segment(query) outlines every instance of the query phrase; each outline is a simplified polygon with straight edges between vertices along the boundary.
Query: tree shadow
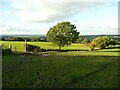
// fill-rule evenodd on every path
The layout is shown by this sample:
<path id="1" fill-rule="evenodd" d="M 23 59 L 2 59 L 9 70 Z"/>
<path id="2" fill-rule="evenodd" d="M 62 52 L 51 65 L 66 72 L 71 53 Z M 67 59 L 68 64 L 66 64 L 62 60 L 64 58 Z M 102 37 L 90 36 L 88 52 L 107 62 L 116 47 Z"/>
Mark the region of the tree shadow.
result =
<path id="1" fill-rule="evenodd" d="M 65 49 L 67 50 L 60 49 L 62 50 L 56 49 L 42 49 L 42 52 L 53 51 L 62 52 L 75 51 L 90 51 L 88 50 L 76 49 Z"/>
<path id="2" fill-rule="evenodd" d="M 120 49 L 120 46 L 113 46 L 115 47 L 110 47 L 104 49 L 118 49 L 116 48 Z"/>

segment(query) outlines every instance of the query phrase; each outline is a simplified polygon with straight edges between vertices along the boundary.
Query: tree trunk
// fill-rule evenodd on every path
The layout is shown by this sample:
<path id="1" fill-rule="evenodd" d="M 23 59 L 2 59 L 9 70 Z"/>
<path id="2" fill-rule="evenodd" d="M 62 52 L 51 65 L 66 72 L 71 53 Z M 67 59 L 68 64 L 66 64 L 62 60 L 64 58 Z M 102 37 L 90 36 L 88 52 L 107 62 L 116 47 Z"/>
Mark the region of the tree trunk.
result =
<path id="1" fill-rule="evenodd" d="M 61 51 L 61 46 L 59 44 L 59 51 Z"/>

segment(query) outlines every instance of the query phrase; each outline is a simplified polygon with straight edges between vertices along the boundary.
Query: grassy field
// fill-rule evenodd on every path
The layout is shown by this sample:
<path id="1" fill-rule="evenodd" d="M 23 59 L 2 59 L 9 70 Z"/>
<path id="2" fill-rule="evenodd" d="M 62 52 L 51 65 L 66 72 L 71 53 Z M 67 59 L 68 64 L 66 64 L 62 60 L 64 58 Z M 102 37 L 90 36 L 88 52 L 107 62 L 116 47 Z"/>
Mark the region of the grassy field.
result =
<path id="1" fill-rule="evenodd" d="M 13 47 L 13 51 L 21 51 L 25 51 L 24 44 L 25 46 L 25 42 L 21 42 L 13 41 L 15 42 L 11 41 L 13 42 L 7 41 L 2 41 L 1 43 L 0 41 L 1 45 L 2 43 L 4 48 L 9 48 L 9 45 L 12 45 Z M 27 42 L 27 44 L 29 44 L 39 46 L 44 49 L 58 49 L 58 46 L 53 44 L 50 42 Z M 81 50 L 88 50 L 89 48 L 84 45 L 80 44 L 71 44 L 73 45 L 63 47 L 62 50 L 67 50 L 65 49 L 74 50 L 72 49 Z M 15 49 L 16 46 L 16 50 Z"/>
<path id="2" fill-rule="evenodd" d="M 25 46 L 24 48 L 25 42 L 13 41 L 9 42 L 11 41 L 0 41 L 1 45 L 2 43 L 4 48 L 9 48 L 9 45 L 12 45 L 12 49 L 13 51 L 17 51 L 20 52 L 18 51 L 23 52 L 25 51 Z M 34 46 L 39 46 L 44 49 L 58 49 L 58 46 L 53 44 L 50 42 L 27 42 L 27 44 L 36 45 Z M 73 44 L 71 45 L 62 47 L 62 50 L 76 50 L 87 51 L 90 49 L 88 47 L 83 44 Z M 106 49 L 98 50 L 96 51 L 109 51 L 107 52 L 112 51 L 112 52 L 115 51 L 120 51 L 120 45 L 118 46 L 114 46 L 114 47 L 110 49 Z"/>
<path id="3" fill-rule="evenodd" d="M 89 49 L 85 46 L 80 44 L 73 44 L 70 46 L 62 48 L 65 49 L 79 49 L 83 51 L 75 51 L 59 52 L 53 51 L 41 52 L 41 54 L 36 56 L 34 55 L 26 55 L 26 56 L 22 58 L 18 58 L 18 54 L 11 54 L 3 55 L 2 58 L 2 67 L 3 71 L 2 82 L 3 88 L 19 88 L 17 87 L 24 88 L 117 88 L 118 86 L 118 61 L 119 57 L 118 52 L 117 53 L 118 48 L 114 48 L 101 50 L 89 51 L 84 51 L 82 50 L 87 50 Z M 28 43 L 41 46 L 43 48 L 51 48 L 55 49 L 58 47 L 48 42 L 28 42 Z M 19 48 L 18 51 L 24 51 L 24 48 L 22 48 L 23 44 L 23 42 L 3 42 L 3 46 L 4 44 L 6 48 L 7 47 L 11 44 Z M 43 54 L 49 55 L 47 57 L 43 56 Z"/>

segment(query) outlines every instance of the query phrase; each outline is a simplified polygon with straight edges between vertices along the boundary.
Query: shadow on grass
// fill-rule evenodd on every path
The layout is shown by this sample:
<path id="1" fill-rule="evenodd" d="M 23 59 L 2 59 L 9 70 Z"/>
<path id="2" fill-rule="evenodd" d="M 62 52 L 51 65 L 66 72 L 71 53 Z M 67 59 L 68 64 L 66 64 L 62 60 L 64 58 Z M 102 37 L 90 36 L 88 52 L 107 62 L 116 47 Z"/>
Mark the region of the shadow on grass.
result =
<path id="1" fill-rule="evenodd" d="M 95 49 L 92 51 L 104 52 L 120 52 L 120 46 L 116 46 L 118 47 L 109 47 L 102 49 Z M 111 50 L 110 51 L 110 49 L 111 49 Z M 117 50 L 114 50 L 115 49 Z"/>
<path id="2" fill-rule="evenodd" d="M 120 46 L 116 47 L 109 47 L 105 49 L 120 49 Z"/>
<path id="3" fill-rule="evenodd" d="M 85 80 L 90 78 L 91 77 L 96 78 L 93 76 L 96 76 L 98 72 L 99 73 L 100 73 L 104 71 L 107 71 L 107 69 L 112 67 L 112 62 L 109 62 L 107 64 L 107 62 L 99 64 L 97 65 L 99 66 L 95 66 L 96 70 L 95 68 L 93 71 L 83 74 L 84 75 L 80 74 L 79 76 L 74 75 L 74 73 L 78 74 L 80 73 L 78 73 L 73 69 L 78 69 L 77 64 L 81 64 L 82 66 L 82 63 L 78 63 L 78 60 L 73 61 L 72 59 L 79 59 L 90 60 L 92 61 L 94 57 L 98 62 L 101 57 L 91 56 L 85 57 L 87 56 L 78 56 L 77 58 L 72 56 L 70 56 L 70 61 L 69 59 L 68 64 L 64 63 L 64 61 L 62 60 L 63 61 L 62 64 L 66 64 L 64 65 L 67 67 L 62 67 L 58 65 L 59 66 L 54 65 L 56 64 L 52 64 L 53 66 L 53 70 L 53 74 L 51 74 L 51 76 L 56 78 L 56 76 L 60 76 L 60 78 L 64 78 L 64 79 L 69 82 L 63 82 L 65 81 L 60 82 L 59 79 L 56 79 L 57 83 L 58 83 L 60 84 L 57 84 L 54 82 L 51 81 L 55 79 L 54 78 L 50 81 L 49 82 L 49 78 L 45 78 L 45 81 L 49 83 L 52 83 L 53 87 L 57 87 L 57 86 L 61 85 L 61 83 L 64 83 L 64 86 L 61 87 L 70 87 L 75 88 L 77 84 L 80 84 L 81 80 L 83 83 Z M 4 73 L 5 74 L 10 78 L 11 77 L 10 74 L 10 72 L 12 76 L 12 72 L 15 72 L 15 70 L 22 71 L 18 68 L 22 68 L 20 66 L 28 65 L 28 67 L 34 62 L 29 62 L 27 60 L 24 62 L 28 62 L 27 63 L 18 62 L 20 63 L 17 62 L 17 61 L 13 63 L 14 62 L 8 63 L 10 64 L 3 65 L 3 71 L 6 71 L 2 73 L 5 77 Z M 52 63 L 49 59 L 49 63 L 46 63 L 45 58 L 44 59 L 45 62 L 41 64 L 41 68 L 43 69 L 46 68 L 45 71 L 44 70 L 41 74 L 43 78 L 45 77 L 42 73 L 46 73 L 47 72 L 49 77 L 49 75 L 48 71 L 49 71 L 50 62 Z M 3 85 L 4 85 L 3 89 L 4 88 L 6 88 L 5 86 L 8 85 L 7 87 L 9 88 L 11 84 L 7 79 L 4 79 Z M 60 69 L 61 72 L 68 71 L 64 74 L 67 75 L 71 74 L 69 78 L 67 78 L 63 76 L 62 77 L 63 73 L 57 73 L 58 69 L 58 66 Z M 104 60 L 108 60 L 111 59 L 111 60 L 112 61 L 112 59 L 117 59 L 115 58 L 117 57 L 108 56 L 104 56 Z M 86 85 L 86 87 L 91 86 L 89 85 L 95 86 L 97 85 L 91 84 L 88 83 L 94 83 L 94 80 L 93 82 L 89 81 L 88 81 Z M 89 64 L 89 68 L 86 69 L 88 69 L 94 67 L 94 66 L 91 65 L 91 63 L 83 62 L 88 66 Z M 70 69 L 65 70 L 62 68 L 65 68 L 68 67 L 72 68 Z M 100 80 L 102 81 L 96 81 L 97 83 L 101 82 L 101 83 L 106 81 L 102 80 L 104 81 Z M 40 71 L 37 71 L 39 69 L 34 68 L 36 69 L 36 72 L 40 73 Z M 19 83 L 18 82 L 18 86 L 17 85 L 13 87 L 15 87 L 19 87 Z M 42 85 L 47 87 L 46 84 L 43 83 Z M 42 83 L 44 79 L 43 80 L 41 78 L 40 82 Z M 84 84 L 82 85 L 81 83 L 81 87 L 80 85 L 79 88 L 84 86 Z M 71 70 L 73 67 L 72 73 L 68 70 Z M 30 86 L 26 84 L 26 87 L 28 87 Z M 64 57 L 65 62 L 67 57 L 67 55 L 65 59 Z M 30 70 L 25 68 L 24 70 Z M 62 58 L 60 58 L 58 57 L 58 60 Z M 59 61 L 56 60 L 56 62 L 60 62 Z M 96 59 L 97 57 L 98 59 L 98 60 Z M 55 70 L 56 73 L 54 73 Z M 58 64 L 60 63 L 55 63 Z M 54 68 L 55 67 L 57 67 L 57 68 Z M 37 80 L 33 81 L 34 82 Z M 7 81 L 9 82 L 4 82 Z M 15 81 L 14 83 L 16 84 Z M 52 60 L 54 60 L 53 58 Z M 37 68 L 39 68 L 38 66 Z M 31 73 L 33 73 L 32 71 Z M 18 80 L 20 80 L 19 78 Z M 112 82 L 111 80 L 110 82 Z M 50 87 L 52 87 L 51 85 Z M 97 87 L 99 87 L 98 85 Z"/>
<path id="4" fill-rule="evenodd" d="M 44 78 L 45 77 L 45 81 L 46 82 L 51 83 L 52 83 L 51 88 L 53 84 L 54 86 L 55 87 L 60 86 L 62 82 L 65 85 L 60 87 L 70 87 L 75 88 L 76 84 L 79 84 L 80 81 L 84 82 L 86 80 L 84 79 L 89 79 L 89 77 L 94 77 L 98 73 L 100 73 L 104 71 L 104 70 L 107 71 L 107 69 L 113 67 L 111 66 L 114 60 L 118 61 L 117 60 L 119 59 L 115 56 L 101 56 L 103 55 L 97 56 L 89 56 L 85 55 L 77 56 L 67 56 L 63 55 L 57 56 L 59 55 L 53 55 L 55 56 L 51 56 L 48 58 L 41 58 L 40 60 L 41 64 L 39 63 L 35 63 L 32 65 L 36 64 L 36 65 L 40 64 L 40 67 L 34 68 L 35 70 L 35 72 L 41 72 L 36 70 L 39 70 L 36 68 L 41 68 L 46 70 L 41 73 L 45 73 L 47 72 L 49 77 L 50 66 L 52 67 L 53 73 L 51 73 L 51 77 L 61 76 L 59 77 L 61 78 L 65 78 L 63 79 L 69 82 L 63 82 L 65 81 L 60 82 L 59 79 L 56 79 L 57 83 L 59 84 L 56 84 L 56 82 L 52 82 L 52 80 L 54 81 L 54 79 L 51 80 L 51 78 L 49 82 L 49 78 L 46 77 L 44 76 L 46 75 L 41 76 Z M 28 62 L 29 58 L 27 57 L 24 63 L 22 62 L 23 60 L 20 62 L 16 61 L 18 60 L 12 60 L 16 62 L 14 62 L 4 63 L 2 67 L 4 72 L 3 72 L 3 76 L 5 76 L 4 74 L 5 74 L 10 77 L 8 78 L 12 77 L 8 74 L 15 75 L 11 73 L 16 71 L 15 70 L 21 71 L 22 65 L 24 66 L 28 65 L 28 67 L 32 67 L 31 61 Z M 88 69 L 93 67 L 97 68 L 96 69 L 90 72 L 83 74 L 85 75 L 74 76 L 74 70 L 76 74 L 80 74 L 75 71 L 75 70 L 80 68 L 79 67 L 77 67 L 81 65 L 83 65 L 83 67 L 90 65 L 88 66 L 90 67 L 86 69 Z M 3 86 L 4 84 L 4 88 L 9 87 L 7 88 L 11 87 L 9 86 L 15 83 L 16 82 L 12 83 L 11 84 L 12 78 L 10 82 L 10 80 L 4 79 Z M 87 60 L 92 61 L 99 61 L 104 60 L 102 61 L 107 61 L 112 60 L 109 62 L 101 62 L 101 64 L 98 64 L 98 66 L 95 65 L 95 66 L 91 64 L 97 64 L 93 62 L 88 63 L 85 61 L 89 61 Z M 64 74 L 67 75 L 71 74 L 71 76 L 72 77 L 68 78 L 64 77 L 62 72 L 66 72 L 64 71 L 68 71 Z M 37 57 L 31 54 L 32 60 L 36 61 Z M 93 83 L 90 81 L 88 81 L 86 85 L 86 87 L 90 85 L 90 84 L 89 83 Z M 13 59 L 12 57 L 12 55 L 9 54 L 9 59 Z M 26 68 L 22 71 L 26 70 L 28 72 L 27 70 L 31 70 Z M 45 83 L 43 83 L 42 85 L 47 87 Z M 40 83 L 44 82 L 44 81 L 40 80 L 39 81 Z M 12 87 L 19 87 L 19 82 L 18 85 Z M 28 83 L 27 85 L 26 83 L 26 87 L 29 87 Z M 3 62 L 6 61 L 3 57 Z M 59 68 L 61 73 L 58 72 L 58 70 Z M 60 64 L 55 62 L 59 62 L 61 60 Z M 63 66 L 63 68 L 61 64 L 60 66 L 61 63 L 64 64 Z M 73 72 L 71 73 L 70 70 L 72 69 Z M 53 64 L 53 62 L 50 61 L 54 61 L 55 63 L 55 64 Z M 67 67 L 71 68 L 71 69 L 67 69 Z M 93 84 L 91 84 L 92 86 L 96 86 Z M 83 86 L 81 85 L 82 88 L 84 85 L 83 83 Z M 48 63 L 46 63 L 46 59 L 47 61 Z M 53 66 L 53 67 L 51 66 L 52 64 Z M 33 76 L 33 77 L 37 78 L 34 76 Z M 16 80 L 18 79 L 16 78 L 15 78 Z M 59 65 L 55 65 L 57 64 L 58 64 Z M 20 78 L 22 77 L 21 75 Z M 37 80 L 33 81 L 34 82 Z M 102 79 L 101 82 L 102 84 Z M 98 83 L 100 82 L 99 80 Z M 66 63 L 67 61 L 67 65 Z M 33 73 L 32 71 L 31 73 Z M 20 80 L 19 78 L 18 80 Z M 94 81 L 92 82 L 94 83 Z M 111 80 L 110 82 L 112 82 Z M 100 87 L 99 85 L 98 87 Z M 13 56 L 14 57 L 14 54 Z M 65 57 L 62 57 L 63 56 Z M 68 70 L 65 70 L 66 69 Z M 57 73 L 54 73 L 55 72 Z M 72 74 L 73 73 L 73 76 Z M 13 80 L 14 82 L 14 79 Z M 104 80 L 103 81 L 104 83 Z"/>
<path id="5" fill-rule="evenodd" d="M 94 70 L 94 71 L 87 73 L 83 75 L 81 75 L 77 78 L 71 78 L 71 81 L 65 84 L 71 85 L 69 84 L 72 82 L 74 85 L 80 82 L 77 82 L 79 78 L 79 80 L 84 80 L 90 77 L 91 76 L 96 75 L 96 74 L 104 71 L 108 69 L 109 67 L 110 69 L 111 63 L 105 63 L 107 64 L 102 64 L 101 63 L 100 68 Z"/>
<path id="6" fill-rule="evenodd" d="M 103 51 L 105 50 L 101 51 L 97 51 L 100 52 L 118 52 L 119 54 L 120 51 L 119 50 L 111 51 L 113 50 L 109 51 Z"/>
<path id="7" fill-rule="evenodd" d="M 62 50 L 54 49 L 42 49 L 42 52 L 51 51 L 63 52 L 74 51 L 90 51 L 88 50 L 76 49 L 68 49 L 64 50 L 60 49 Z"/>

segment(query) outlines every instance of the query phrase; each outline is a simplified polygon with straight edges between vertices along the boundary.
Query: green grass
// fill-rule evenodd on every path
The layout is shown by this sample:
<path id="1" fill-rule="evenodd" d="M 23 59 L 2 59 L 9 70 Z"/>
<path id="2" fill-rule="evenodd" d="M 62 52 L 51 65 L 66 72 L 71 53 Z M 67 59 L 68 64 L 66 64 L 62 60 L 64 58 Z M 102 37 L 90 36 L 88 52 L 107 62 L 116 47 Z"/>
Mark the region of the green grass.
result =
<path id="1" fill-rule="evenodd" d="M 12 45 L 12 49 L 13 51 L 17 51 L 24 52 L 25 50 L 25 46 L 24 48 L 25 42 L 11 41 L 12 42 L 8 41 L 0 41 L 1 45 L 2 43 L 4 48 L 9 48 L 9 45 Z M 53 44 L 50 42 L 27 42 L 27 44 L 29 44 L 39 46 L 44 49 L 58 49 L 58 46 L 54 44 Z M 80 50 L 85 51 L 89 50 L 89 48 L 83 44 L 70 44 L 72 45 L 62 47 L 62 50 Z M 115 51 L 114 52 L 120 51 L 120 46 L 116 46 L 119 48 L 106 49 L 98 50 L 96 51 L 109 51 L 107 52 L 111 51 Z M 114 47 L 116 47 L 115 45 Z M 15 48 L 16 46 L 16 50 Z"/>
<path id="2" fill-rule="evenodd" d="M 29 55 L 24 58 L 26 60 L 21 59 L 21 60 L 16 57 L 19 55 L 15 54 L 7 55 L 3 55 L 3 82 L 2 84 L 4 88 L 6 87 L 10 88 L 14 87 L 29 88 L 37 88 L 35 87 L 44 88 L 42 87 L 49 88 L 53 88 L 51 87 L 58 88 L 66 88 L 64 87 L 71 88 L 116 88 L 118 84 L 118 59 L 118 55 L 116 52 L 109 54 L 111 53 L 101 52 L 96 52 L 78 51 L 69 52 L 43 52 L 50 55 L 48 57 L 38 56 L 29 56 Z M 32 61 L 31 59 L 32 57 Z"/>
<path id="3" fill-rule="evenodd" d="M 37 56 L 33 55 L 27 55 L 23 58 L 18 58 L 18 54 L 12 54 L 2 55 L 2 82 L 3 88 L 19 88 L 17 87 L 24 88 L 117 88 L 118 84 L 118 61 L 119 57 L 118 52 L 117 52 L 119 48 L 117 46 L 115 47 L 111 47 L 111 49 L 107 49 L 91 51 L 84 51 L 89 49 L 84 45 L 80 44 L 71 44 L 73 45 L 63 47 L 62 49 L 67 49 L 71 50 L 78 49 L 82 51 L 75 51 L 59 52 L 53 51 L 41 52 L 41 54 L 48 54 L 47 58 L 41 55 Z M 36 45 L 41 47 L 45 49 L 57 49 L 58 47 L 49 42 L 28 42 L 28 44 Z M 4 46 L 4 47 L 8 48 L 10 44 L 17 48 L 17 51 L 24 51 L 24 43 L 22 42 L 2 42 Z"/>
<path id="4" fill-rule="evenodd" d="M 15 42 L 13 41 L 9 42 L 11 41 L 7 41 L 3 42 L 5 41 L 0 41 L 1 44 L 3 44 L 3 48 L 7 48 L 5 49 L 9 48 L 9 45 L 12 45 L 12 50 L 14 51 L 23 51 L 24 52 L 25 51 L 24 44 L 23 42 Z M 15 49 L 16 46 L 16 50 Z"/>
<path id="5" fill-rule="evenodd" d="M 13 47 L 13 51 L 22 51 L 24 52 L 25 51 L 24 44 L 25 46 L 25 42 L 20 42 L 16 41 L 12 42 L 14 41 L 9 42 L 11 41 L 4 41 L 0 42 L 2 43 L 4 48 L 9 48 L 9 45 L 12 45 Z M 54 44 L 53 44 L 50 42 L 27 42 L 27 44 L 29 44 L 39 46 L 44 49 L 58 49 L 58 46 Z M 74 50 L 72 49 L 79 50 L 88 50 L 89 48 L 82 44 L 73 44 L 68 46 L 62 47 L 62 50 L 67 50 L 65 49 Z M 15 49 L 16 46 L 16 50 Z"/>

